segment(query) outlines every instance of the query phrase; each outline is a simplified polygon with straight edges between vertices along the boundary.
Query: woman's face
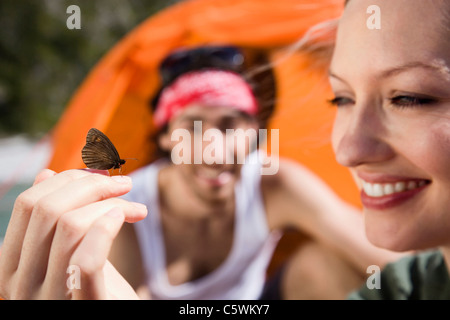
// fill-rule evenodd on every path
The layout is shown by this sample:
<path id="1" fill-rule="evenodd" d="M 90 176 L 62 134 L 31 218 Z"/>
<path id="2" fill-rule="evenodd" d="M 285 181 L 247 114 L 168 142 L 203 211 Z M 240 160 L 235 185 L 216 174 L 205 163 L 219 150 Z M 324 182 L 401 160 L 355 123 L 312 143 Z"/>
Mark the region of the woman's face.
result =
<path id="1" fill-rule="evenodd" d="M 229 107 L 203 106 L 195 104 L 187 107 L 170 121 L 167 133 L 161 137 L 160 144 L 170 153 L 179 177 L 188 185 L 198 198 L 208 201 L 226 201 L 234 198 L 234 187 L 236 182 L 240 177 L 240 172 L 244 158 L 249 152 L 251 144 L 257 143 L 254 139 L 245 138 L 239 135 L 238 129 L 243 129 L 241 132 L 258 133 L 258 122 L 254 117 L 246 116 L 239 111 Z"/>
<path id="2" fill-rule="evenodd" d="M 339 26 L 336 46 L 330 68 L 330 80 L 335 97 L 332 102 L 338 106 L 332 138 L 333 146 L 338 162 L 350 169 L 361 190 L 361 198 L 364 208 L 366 231 L 369 239 L 376 245 L 394 250 L 406 250 L 428 248 L 450 243 L 450 17 L 446 16 L 450 11 L 449 1 L 397 0 L 393 1 L 355 0 L 349 2 Z M 367 21 L 373 13 L 367 13 L 367 8 L 375 3 L 380 9 L 380 29 L 367 28 Z"/>

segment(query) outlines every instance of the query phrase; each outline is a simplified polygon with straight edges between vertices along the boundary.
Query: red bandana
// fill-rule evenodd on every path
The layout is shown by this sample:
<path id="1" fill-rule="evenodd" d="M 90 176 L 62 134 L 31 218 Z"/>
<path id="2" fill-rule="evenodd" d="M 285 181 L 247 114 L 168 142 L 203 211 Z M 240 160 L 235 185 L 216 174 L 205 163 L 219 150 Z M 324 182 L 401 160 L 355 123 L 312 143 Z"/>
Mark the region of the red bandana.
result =
<path id="1" fill-rule="evenodd" d="M 257 103 L 250 86 L 242 77 L 233 72 L 217 70 L 208 70 L 206 71 L 196 71 L 187 73 L 179 77 L 169 86 L 163 89 L 153 118 L 156 125 L 161 127 L 170 121 L 174 115 L 188 106 L 194 103 L 205 106 L 211 107 L 222 106 L 237 109 L 254 116 L 258 110 Z"/>

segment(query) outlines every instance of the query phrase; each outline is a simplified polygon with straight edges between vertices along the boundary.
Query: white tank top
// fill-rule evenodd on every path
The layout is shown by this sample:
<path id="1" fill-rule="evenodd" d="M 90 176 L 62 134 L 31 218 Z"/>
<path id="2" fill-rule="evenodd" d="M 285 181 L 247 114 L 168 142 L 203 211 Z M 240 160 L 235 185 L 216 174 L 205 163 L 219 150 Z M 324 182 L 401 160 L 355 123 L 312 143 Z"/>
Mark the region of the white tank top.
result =
<path id="1" fill-rule="evenodd" d="M 235 229 L 232 247 L 228 256 L 220 266 L 208 274 L 196 280 L 178 285 L 173 285 L 169 283 L 166 267 L 165 249 L 163 239 L 158 201 L 158 171 L 170 162 L 161 160 L 140 169 L 130 175 L 133 180 L 133 189 L 124 198 L 133 201 L 144 203 L 148 209 L 148 216 L 143 220 L 134 224 L 144 264 L 147 284 L 153 299 L 184 299 L 188 300 L 205 299 L 258 299 L 264 286 L 266 270 L 279 237 L 279 233 L 270 233 L 267 223 L 261 192 L 261 176 L 260 172 L 261 164 L 252 157 L 258 157 L 258 152 L 254 152 L 247 157 L 241 172 L 241 178 L 235 187 L 236 210 Z"/>

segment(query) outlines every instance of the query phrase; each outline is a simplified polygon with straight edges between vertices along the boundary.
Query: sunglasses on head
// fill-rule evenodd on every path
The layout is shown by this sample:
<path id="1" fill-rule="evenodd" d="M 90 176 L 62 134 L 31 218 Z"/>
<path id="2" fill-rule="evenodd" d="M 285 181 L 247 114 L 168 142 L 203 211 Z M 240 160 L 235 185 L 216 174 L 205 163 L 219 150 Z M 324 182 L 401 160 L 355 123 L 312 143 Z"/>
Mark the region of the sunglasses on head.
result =
<path id="1" fill-rule="evenodd" d="M 167 85 L 177 77 L 184 73 L 195 70 L 206 68 L 224 68 L 237 71 L 243 66 L 244 60 L 244 56 L 239 48 L 232 46 L 205 46 L 192 49 L 175 51 L 162 61 L 160 65 L 159 70 L 162 80 L 163 85 Z"/>

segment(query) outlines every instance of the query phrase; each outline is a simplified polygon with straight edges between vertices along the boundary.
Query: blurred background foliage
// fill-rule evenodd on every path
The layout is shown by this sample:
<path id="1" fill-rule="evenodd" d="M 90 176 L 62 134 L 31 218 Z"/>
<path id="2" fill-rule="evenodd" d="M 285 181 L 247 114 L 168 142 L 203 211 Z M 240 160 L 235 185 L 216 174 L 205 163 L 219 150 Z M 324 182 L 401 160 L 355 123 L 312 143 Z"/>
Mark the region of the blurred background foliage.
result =
<path id="1" fill-rule="evenodd" d="M 179 1 L 174 0 L 7 0 L 0 0 L 0 137 L 25 132 L 28 136 L 37 138 L 49 131 L 56 123 L 72 95 L 91 69 L 105 53 L 127 33 L 144 20 L 158 11 Z M 81 29 L 69 30 L 65 24 L 70 15 L 66 11 L 69 5 L 79 5 L 81 13 Z"/>

